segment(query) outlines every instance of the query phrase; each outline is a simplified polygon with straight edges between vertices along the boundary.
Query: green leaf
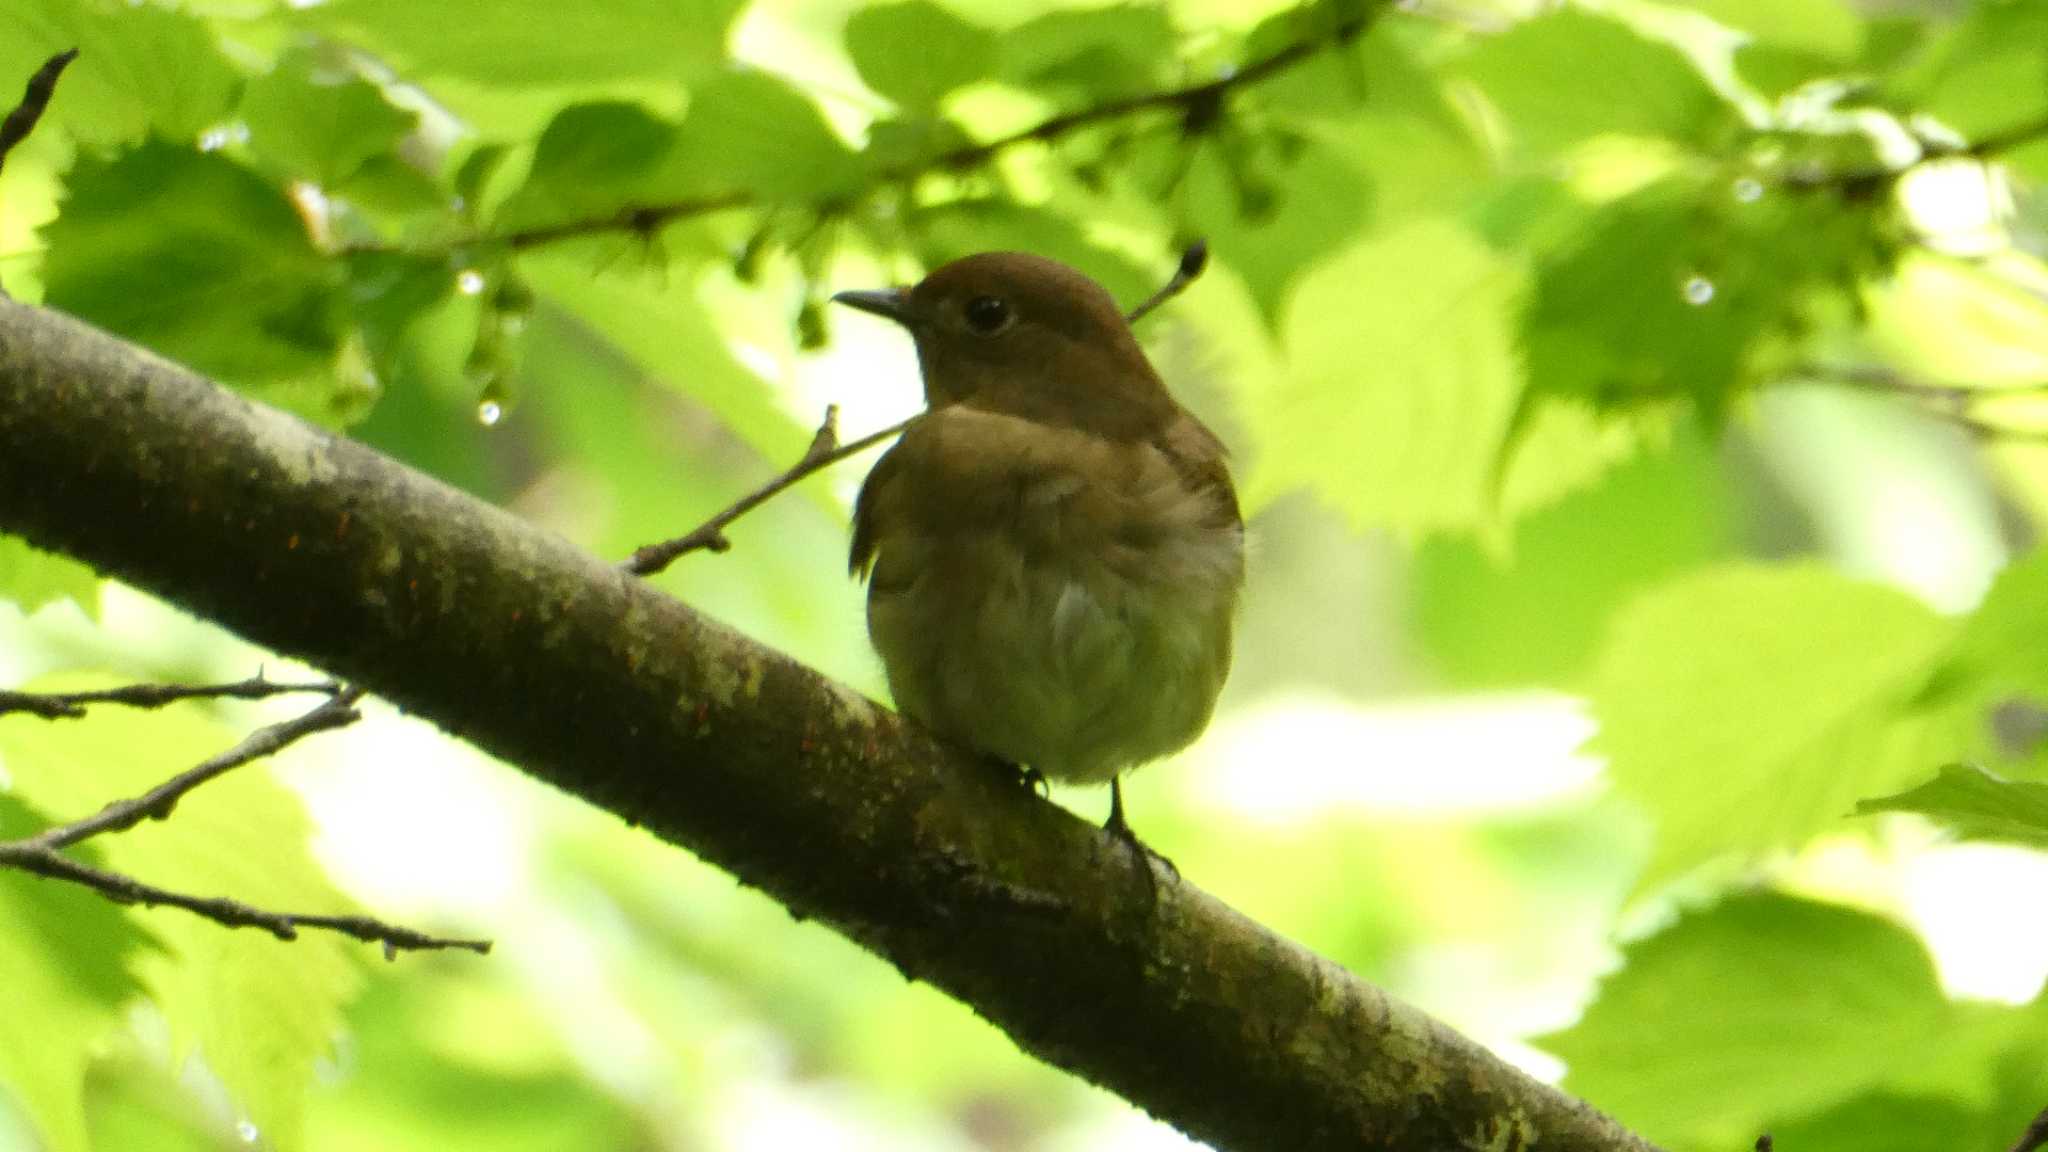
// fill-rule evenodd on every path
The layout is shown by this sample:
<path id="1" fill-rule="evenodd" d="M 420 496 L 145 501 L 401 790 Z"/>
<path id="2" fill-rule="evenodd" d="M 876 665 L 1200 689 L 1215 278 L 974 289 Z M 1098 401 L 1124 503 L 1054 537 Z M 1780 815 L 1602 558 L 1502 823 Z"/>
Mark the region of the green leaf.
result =
<path id="1" fill-rule="evenodd" d="M 1037 17 L 1000 34 L 1001 74 L 1012 83 L 1063 99 L 1104 99 L 1153 91 L 1168 80 L 1178 37 L 1164 5 L 1122 4 L 1098 8 L 1057 10 Z"/>
<path id="2" fill-rule="evenodd" d="M 1748 34 L 1757 43 L 1776 49 L 1797 51 L 1845 62 L 1862 49 L 1864 26 L 1860 16 L 1847 0 L 1677 0 L 1677 6 L 1697 11 L 1728 28 Z"/>
<path id="3" fill-rule="evenodd" d="M 291 176 L 308 179 L 330 188 L 350 178 L 372 158 L 389 151 L 415 126 L 416 114 L 392 106 L 378 87 L 351 73 L 320 68 L 309 52 L 294 52 L 284 57 L 272 71 L 249 81 L 240 113 L 249 130 L 249 146 L 261 160 Z"/>
<path id="4" fill-rule="evenodd" d="M 1498 457 L 1521 395 L 1520 365 L 1512 344 L 1511 319 L 1523 285 L 1520 268 L 1450 222 L 1423 218 L 1354 244 L 1305 273 L 1285 308 L 1281 325 L 1291 379 L 1270 404 L 1255 414 L 1262 449 L 1247 489 L 1254 506 L 1291 487 L 1309 486 L 1360 525 L 1390 526 L 1408 539 L 1441 530 L 1470 530 L 1496 517 L 1492 491 Z"/>
<path id="5" fill-rule="evenodd" d="M 1681 428 L 1678 441 L 1667 451 L 1648 453 L 1608 474 L 1598 486 L 1574 494 L 1515 523 L 1508 548 L 1490 549 L 1473 539 L 1433 538 L 1418 551 L 1413 581 L 1415 625 L 1435 667 L 1462 687 L 1574 684 L 1590 667 L 1609 619 L 1619 606 L 1658 584 L 1729 550 L 1735 521 L 1711 445 Z"/>
<path id="6" fill-rule="evenodd" d="M 1566 393 L 1613 404 L 1648 397 L 1691 398 L 1711 420 L 1725 411 L 1732 398 L 1775 361 L 1768 354 L 1802 336 L 1823 300 L 1841 300 L 1889 258 L 1880 218 L 1865 208 L 1840 206 L 1827 198 L 1768 191 L 1746 200 L 1731 185 L 1677 177 L 1654 184 L 1593 211 L 1589 221 L 1541 258 L 1522 327 L 1532 387 L 1541 393 Z"/>
<path id="7" fill-rule="evenodd" d="M 1975 727 L 1975 717 L 1957 710 L 1916 708 L 1917 696 L 1956 633 L 1955 626 L 1903 592 L 1852 580 L 1815 565 L 1739 565 L 1705 570 L 1669 583 L 1631 604 L 1616 618 L 1592 677 L 1592 708 L 1600 726 L 1595 748 L 1606 755 L 1616 791 L 1641 806 L 1656 822 L 1655 848 L 1640 884 L 1647 888 L 1719 857 L 1754 860 L 1840 826 L 1856 800 L 1899 786 L 1953 755 Z"/>
<path id="8" fill-rule="evenodd" d="M 1571 1029 L 1536 1041 L 1568 1062 L 1564 1086 L 1664 1146 L 1745 1147 L 1773 1120 L 1805 1115 L 1917 1071 L 1960 1020 L 1940 991 L 1931 961 L 1917 939 L 1901 926 L 1868 913 L 1769 893 L 1736 896 L 1627 948 L 1621 971 L 1603 981 L 1592 1005 Z"/>
<path id="9" fill-rule="evenodd" d="M 1860 801 L 1856 808 L 1857 813 L 1915 812 L 1953 827 L 1967 838 L 2011 841 L 2039 848 L 2048 848 L 2048 784 L 2008 782 L 1973 765 L 1944 766 L 1934 780 L 1896 795 Z"/>
<path id="10" fill-rule="evenodd" d="M 154 141 L 107 160 L 82 155 L 70 174 L 62 213 L 44 228 L 46 301 L 231 384 L 254 386 L 299 379 L 330 380 L 343 329 L 339 270 L 314 248 L 291 202 L 259 176 L 226 157 Z"/>
<path id="11" fill-rule="evenodd" d="M 27 76 L 57 51 L 78 47 L 81 56 L 65 71 L 46 116 L 80 140 L 101 146 L 137 141 L 152 133 L 189 143 L 229 114 L 239 90 L 240 76 L 220 52 L 209 25 L 193 16 L 153 4 L 138 5 L 100 0 L 13 0 L 0 8 L 0 76 L 7 76 L 5 101 L 10 108 Z"/>
<path id="12" fill-rule="evenodd" d="M 81 1098 L 84 1075 L 105 1037 L 120 1027 L 123 1013 L 143 992 L 132 969 L 154 940 L 118 906 L 83 888 L 5 870 L 0 873 L 0 988 L 6 988 L 8 1010 L 0 1013 L 0 1086 L 19 1103 L 53 1152 L 83 1152 L 89 1146 Z M 0 794 L 0 837 L 15 838 L 45 827 L 49 822 L 12 796 Z"/>
<path id="13" fill-rule="evenodd" d="M 680 273 L 636 277 L 619 270 L 604 276 L 591 276 L 587 263 L 572 258 L 548 256 L 521 262 L 536 291 L 605 338 L 649 375 L 712 411 L 745 442 L 773 461 L 786 459 L 808 442 L 811 431 L 778 407 L 767 383 L 735 361 L 697 295 L 691 277 Z"/>
<path id="14" fill-rule="evenodd" d="M 952 90 L 982 79 L 996 68 L 999 41 L 994 33 L 929 0 L 908 0 L 904 2 L 862 7 L 849 16 L 844 35 L 848 52 L 867 87 L 908 109 L 931 109 Z"/>
<path id="15" fill-rule="evenodd" d="M 361 977 L 359 943 L 312 931 L 289 943 L 256 931 L 230 929 L 180 910 L 137 913 L 167 951 L 144 958 L 138 969 L 181 1049 L 196 1046 L 239 1110 L 277 1147 L 298 1147 L 305 1094 L 315 1061 L 326 1053 Z M 107 867 L 173 890 L 234 898 L 273 911 L 347 913 L 351 907 L 327 880 L 307 848 L 311 829 L 297 799 L 258 765 L 248 765 L 195 791 L 180 802 L 173 817 L 93 840 Z M 83 723 L 0 727 L 0 752 L 20 794 L 45 812 L 70 816 L 91 812 L 112 799 L 138 794 L 238 740 L 243 734 L 192 708 L 149 712 L 105 710 Z"/>
<path id="16" fill-rule="evenodd" d="M 1485 39 L 1460 68 L 1500 110 L 1521 149 L 1538 156 L 1555 154 L 1601 134 L 1661 138 L 1685 144 L 1702 144 L 1732 120 L 1732 110 L 1689 60 L 1674 47 L 1644 38 L 1612 18 L 1568 6 L 1524 22 L 1504 34 Z"/>
<path id="17" fill-rule="evenodd" d="M 1238 270 L 1269 317 L 1279 316 L 1285 295 L 1299 273 L 1328 251 L 1331 237 L 1354 234 L 1366 220 L 1371 196 L 1363 170 L 1338 147 L 1304 137 L 1296 147 L 1268 156 L 1233 156 L 1229 150 L 1206 142 L 1190 155 L 1180 194 L 1186 213 L 1184 231 L 1208 239 L 1213 255 Z"/>
<path id="18" fill-rule="evenodd" d="M 97 615 L 99 577 L 90 567 L 64 556 L 35 549 L 19 537 L 0 534 L 0 599 L 11 601 L 24 614 L 32 613 L 45 604 L 64 599 L 73 601 L 89 616 Z"/>
<path id="19" fill-rule="evenodd" d="M 539 138 L 525 182 L 500 207 L 496 224 L 504 230 L 613 214 L 641 197 L 677 142 L 677 127 L 630 101 L 571 105 L 557 113 Z"/>
<path id="20" fill-rule="evenodd" d="M 485 15 L 470 6 L 397 0 L 337 0 L 295 8 L 291 17 L 300 28 L 345 40 L 383 55 L 400 73 L 415 79 L 445 76 L 512 88 L 606 82 L 627 78 L 671 79 L 698 76 L 724 63 L 727 37 L 744 0 L 696 0 L 682 5 L 663 0 L 607 0 L 603 3 L 561 3 L 556 0 L 498 0 Z"/>
<path id="21" fill-rule="evenodd" d="M 866 172 L 860 159 L 830 127 L 815 104 L 787 82 L 761 71 L 731 71 L 716 77 L 694 93 L 663 174 L 655 178 L 659 187 L 680 194 L 740 189 L 765 199 L 814 204 L 857 190 Z"/>
<path id="22" fill-rule="evenodd" d="M 2048 6 L 2039 0 L 1979 0 L 1951 30 L 1928 45 L 1914 62 L 1889 76 L 1884 90 L 1887 101 L 1934 117 L 1967 136 L 1989 135 L 2037 118 L 2048 97 Z"/>

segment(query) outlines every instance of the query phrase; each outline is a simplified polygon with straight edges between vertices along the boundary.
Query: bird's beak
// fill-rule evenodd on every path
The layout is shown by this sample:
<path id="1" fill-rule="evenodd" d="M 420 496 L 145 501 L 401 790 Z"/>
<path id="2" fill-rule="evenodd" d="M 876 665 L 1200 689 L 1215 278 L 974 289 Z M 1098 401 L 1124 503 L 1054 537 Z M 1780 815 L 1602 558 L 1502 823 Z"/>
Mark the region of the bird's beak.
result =
<path id="1" fill-rule="evenodd" d="M 833 301 L 892 320 L 907 327 L 911 325 L 913 316 L 910 306 L 909 291 L 903 288 L 841 291 L 832 297 Z"/>

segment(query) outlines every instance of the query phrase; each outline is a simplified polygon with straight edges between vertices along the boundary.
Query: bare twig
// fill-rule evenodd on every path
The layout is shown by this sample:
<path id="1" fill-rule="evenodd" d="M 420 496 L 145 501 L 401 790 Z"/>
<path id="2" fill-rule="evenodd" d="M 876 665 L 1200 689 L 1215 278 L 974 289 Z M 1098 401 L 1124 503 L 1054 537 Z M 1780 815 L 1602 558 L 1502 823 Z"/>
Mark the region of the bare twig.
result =
<path id="1" fill-rule="evenodd" d="M 2048 1147 L 2048 1109 L 2044 1109 L 2034 1119 L 2008 1152 L 2035 1152 Z"/>
<path id="2" fill-rule="evenodd" d="M 838 200 L 843 205 L 880 189 L 938 172 L 972 170 L 1015 148 L 1033 143 L 1053 143 L 1085 128 L 1155 112 L 1176 112 L 1190 134 L 1213 126 L 1230 96 L 1293 68 L 1325 49 L 1348 44 L 1366 32 L 1391 3 L 1375 0 L 1321 33 L 1290 44 L 1269 56 L 1205 82 L 1110 101 L 1050 117 L 1030 127 L 987 142 L 959 147 L 916 161 L 880 169 L 862 192 Z M 525 249 L 575 237 L 619 233 L 646 236 L 671 222 L 762 205 L 761 197 L 750 191 L 736 190 L 661 203 L 628 205 L 605 215 L 500 233 L 467 236 L 444 246 L 501 244 L 513 249 Z M 388 246 L 372 243 L 349 246 L 351 251 L 382 251 Z"/>
<path id="3" fill-rule="evenodd" d="M 1133 325 L 1184 291 L 1207 267 L 1208 251 L 1205 241 L 1197 240 L 1185 250 L 1172 278 L 1151 296 L 1130 310 L 1126 320 Z"/>
<path id="4" fill-rule="evenodd" d="M 1866 199 L 1889 188 L 1909 173 L 1927 164 L 1958 158 L 1986 161 L 1994 160 L 2008 152 L 2048 139 L 2048 114 L 1972 140 L 1961 143 L 1922 141 L 1922 151 L 1909 161 L 1896 165 L 1858 167 L 1845 170 L 1830 170 L 1825 168 L 1799 169 L 1786 173 L 1779 181 L 1782 186 L 1798 191 L 1831 190 L 1853 200 Z"/>
<path id="5" fill-rule="evenodd" d="M 787 470 L 682 536 L 639 548 L 619 567 L 629 574 L 640 576 L 657 574 L 686 553 L 702 550 L 722 553 L 730 548 L 730 542 L 722 530 L 744 514 L 812 474 L 901 433 L 920 417 L 914 416 L 845 445 L 837 445 L 837 406 L 831 405 L 805 454 Z"/>
<path id="6" fill-rule="evenodd" d="M 694 551 L 726 552 L 731 545 L 723 530 L 744 514 L 812 474 L 905 431 L 920 416 L 914 416 L 844 446 L 837 444 L 837 405 L 827 407 L 826 415 L 803 456 L 785 471 L 682 536 L 639 548 L 619 567 L 630 575 L 645 576 L 659 573 L 682 556 Z M 1171 279 L 1156 292 L 1127 313 L 1127 322 L 1135 323 L 1181 293 L 1205 271 L 1207 260 L 1206 243 L 1197 240 L 1186 249 Z"/>
<path id="7" fill-rule="evenodd" d="M 22 843 L 57 850 L 105 833 L 123 831 L 147 819 L 168 819 L 180 799 L 194 789 L 243 764 L 275 754 L 306 736 L 351 724 L 361 716 L 353 706 L 361 695 L 360 689 L 345 689 L 311 710 L 295 718 L 261 728 L 229 750 L 200 763 L 138 797 L 112 802 L 93 816 L 49 829 Z"/>
<path id="8" fill-rule="evenodd" d="M 2048 396 L 2048 381 L 1977 385 L 1916 379 L 1883 365 L 1808 365 L 1795 370 L 1794 376 L 1911 400 L 1918 411 L 1950 424 L 1976 439 L 1998 443 L 2048 443 L 2048 424 L 2033 426 L 2006 424 L 1986 417 L 1973 408 L 1980 403 L 2031 396 Z"/>
<path id="9" fill-rule="evenodd" d="M 77 49 L 68 49 L 50 58 L 29 78 L 21 101 L 0 123 L 0 168 L 4 168 L 7 154 L 30 134 L 46 109 L 62 72 L 78 55 Z"/>
<path id="10" fill-rule="evenodd" d="M 51 850 L 20 850 L 19 845 L 0 845 L 0 863 L 48 878 L 65 880 L 84 885 L 119 903 L 180 908 L 230 928 L 259 928 L 282 940 L 295 940 L 301 927 L 334 931 L 366 942 L 380 943 L 388 960 L 401 951 L 459 949 L 487 955 L 492 946 L 489 940 L 438 937 L 364 916 L 339 916 L 268 912 L 224 897 L 200 897 L 160 888 L 117 873 L 79 863 Z"/>
<path id="11" fill-rule="evenodd" d="M 234 747 L 193 767 L 139 796 L 111 803 L 94 815 L 0 845 L 0 866 L 84 885 L 119 903 L 178 907 L 228 927 L 258 927 L 283 940 L 296 939 L 299 928 L 325 929 L 383 945 L 387 959 L 401 950 L 454 949 L 489 952 L 489 941 L 437 937 L 366 917 L 268 912 L 225 897 L 206 897 L 172 891 L 64 856 L 61 850 L 100 835 L 124 831 L 147 819 L 167 819 L 183 795 L 239 766 L 280 751 L 306 736 L 352 724 L 361 714 L 354 708 L 363 690 L 329 684 L 330 698 L 301 716 L 259 729 Z M 178 686 L 164 686 L 167 699 L 191 698 L 195 693 Z"/>
<path id="12" fill-rule="evenodd" d="M 22 712 L 53 719 L 84 716 L 87 705 L 104 703 L 151 710 L 189 699 L 262 699 L 284 694 L 315 693 L 333 696 L 341 692 L 341 686 L 334 681 L 271 682 L 259 671 L 255 676 L 241 681 L 207 685 L 165 684 L 137 684 L 115 688 L 65 693 L 32 693 L 0 689 L 0 715 Z"/>

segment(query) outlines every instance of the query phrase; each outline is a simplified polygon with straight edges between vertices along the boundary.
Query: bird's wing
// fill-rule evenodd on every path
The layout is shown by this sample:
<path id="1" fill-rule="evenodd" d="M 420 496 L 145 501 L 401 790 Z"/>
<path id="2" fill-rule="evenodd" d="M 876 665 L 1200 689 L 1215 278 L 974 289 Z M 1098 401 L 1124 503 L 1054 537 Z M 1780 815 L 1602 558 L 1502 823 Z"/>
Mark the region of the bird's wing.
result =
<path id="1" fill-rule="evenodd" d="M 899 441 L 882 455 L 861 486 L 854 506 L 853 531 L 849 559 L 849 574 L 865 580 L 873 567 L 886 524 L 901 504 L 903 444 Z"/>

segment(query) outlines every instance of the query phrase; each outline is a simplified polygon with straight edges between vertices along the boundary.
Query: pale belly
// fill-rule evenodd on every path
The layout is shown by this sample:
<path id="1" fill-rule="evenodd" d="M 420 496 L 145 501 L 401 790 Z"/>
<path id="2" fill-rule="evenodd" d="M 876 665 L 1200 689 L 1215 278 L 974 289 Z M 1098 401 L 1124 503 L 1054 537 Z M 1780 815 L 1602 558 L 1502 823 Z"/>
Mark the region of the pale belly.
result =
<path id="1" fill-rule="evenodd" d="M 1242 547 L 1239 531 L 1178 535 L 1155 543 L 1139 565 L 1031 557 L 1000 532 L 970 533 L 945 542 L 918 541 L 915 578 L 896 587 L 871 587 L 867 623 L 900 709 L 953 741 L 1058 779 L 1102 783 L 1128 768 L 1176 751 L 1191 743 L 1207 724 L 1228 670 Z"/>

